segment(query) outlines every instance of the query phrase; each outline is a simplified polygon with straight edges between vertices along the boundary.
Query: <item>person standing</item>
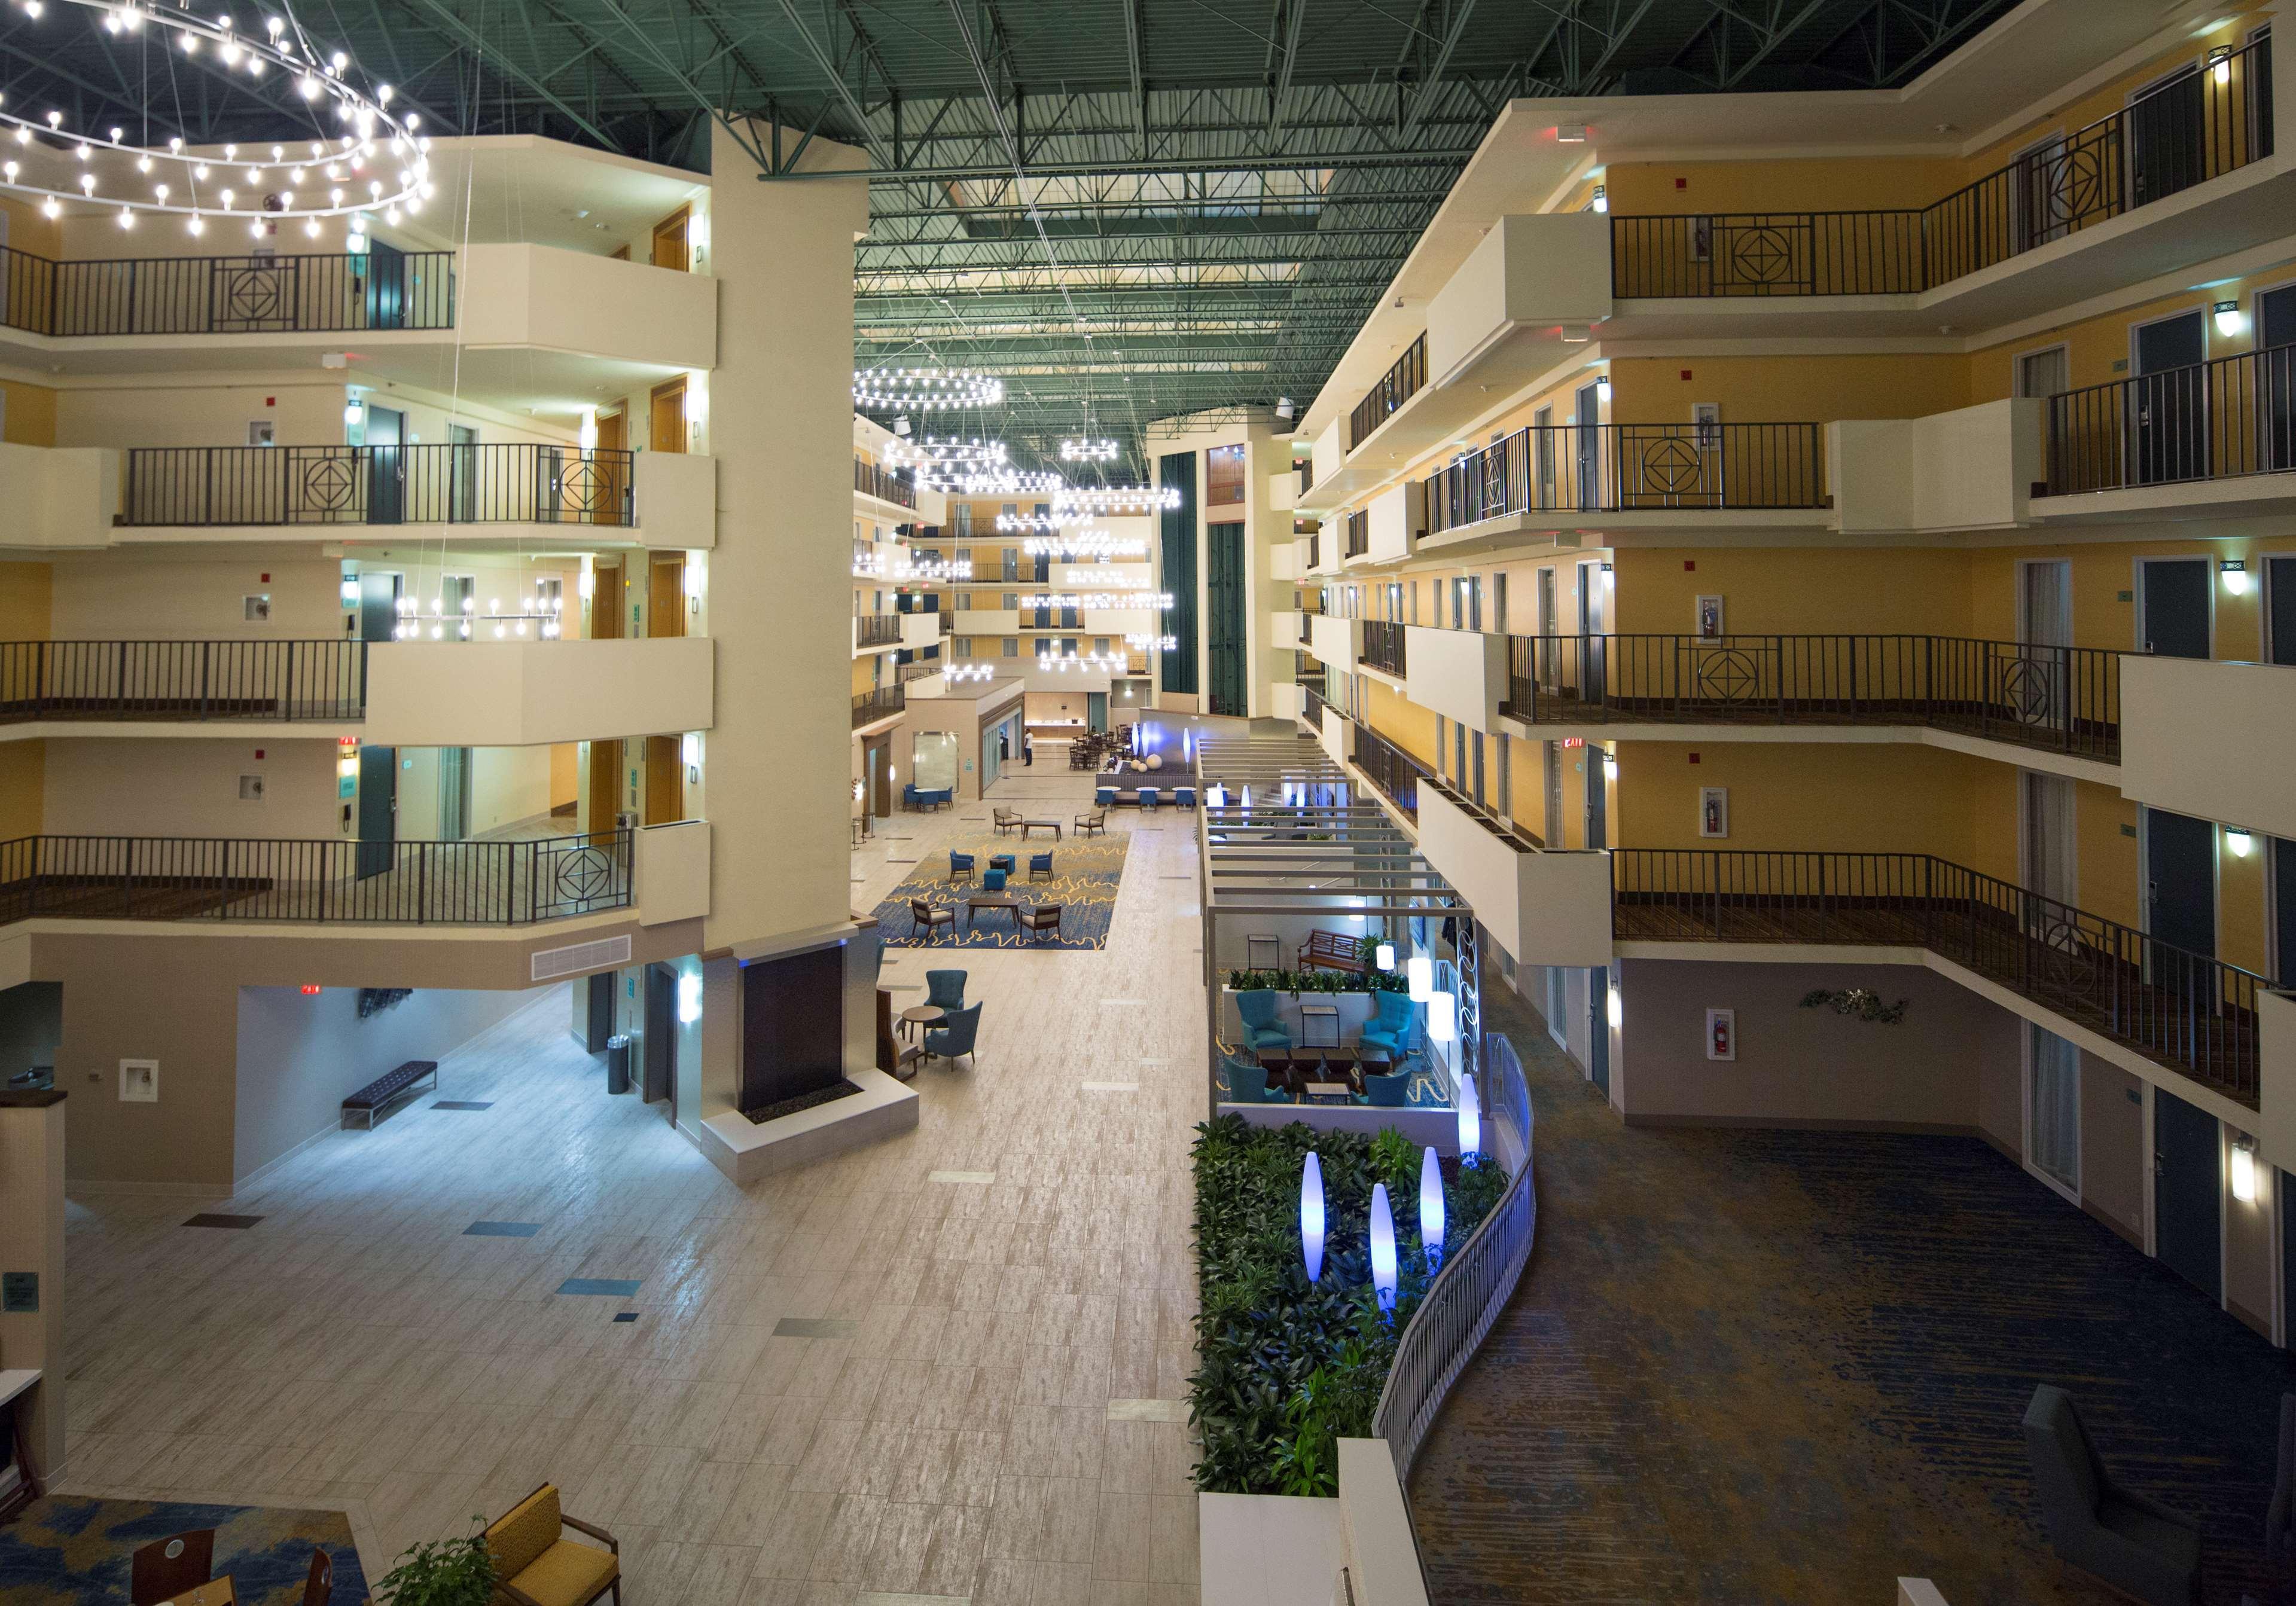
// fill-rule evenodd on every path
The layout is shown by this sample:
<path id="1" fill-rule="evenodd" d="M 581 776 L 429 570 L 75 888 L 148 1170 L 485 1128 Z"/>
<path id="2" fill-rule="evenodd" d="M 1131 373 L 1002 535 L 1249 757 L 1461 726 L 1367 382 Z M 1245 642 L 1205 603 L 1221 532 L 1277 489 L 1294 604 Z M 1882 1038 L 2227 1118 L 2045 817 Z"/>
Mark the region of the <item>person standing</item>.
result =
<path id="1" fill-rule="evenodd" d="M 1033 742 L 1024 730 L 1022 737 L 1022 749 L 1024 767 L 1033 767 Z"/>

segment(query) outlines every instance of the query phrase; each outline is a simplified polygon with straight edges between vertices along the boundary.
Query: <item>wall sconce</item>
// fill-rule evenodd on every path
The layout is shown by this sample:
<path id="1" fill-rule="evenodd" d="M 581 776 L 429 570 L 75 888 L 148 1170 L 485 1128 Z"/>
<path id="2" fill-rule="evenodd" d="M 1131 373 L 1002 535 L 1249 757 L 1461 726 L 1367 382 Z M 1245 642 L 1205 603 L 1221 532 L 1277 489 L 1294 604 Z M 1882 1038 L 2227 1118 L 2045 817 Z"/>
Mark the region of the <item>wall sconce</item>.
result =
<path id="1" fill-rule="evenodd" d="M 1592 200 L 1592 210 L 1598 214 L 1606 214 L 1608 210 L 1606 186 L 1598 184 L 1595 186 Z"/>
<path id="2" fill-rule="evenodd" d="M 1604 751 L 1602 758 L 1602 763 L 1603 777 L 1606 783 L 1615 783 L 1619 775 L 1619 763 L 1615 751 Z"/>
<path id="3" fill-rule="evenodd" d="M 1383 972 L 1392 972 L 1395 967 L 1395 952 L 1393 945 L 1389 942 L 1381 942 L 1375 947 L 1375 963 L 1377 969 Z"/>
<path id="4" fill-rule="evenodd" d="M 2211 71 L 2215 83 L 2219 86 L 2228 85 L 2230 78 L 2231 48 L 2226 45 L 2218 45 L 2211 48 L 2209 53 Z"/>
<path id="5" fill-rule="evenodd" d="M 1612 392 L 1612 383 L 1610 376 L 1606 373 L 1598 377 L 1595 383 L 1598 402 L 1606 406 L 1611 402 Z"/>
<path id="6" fill-rule="evenodd" d="M 2236 336 L 2244 329 L 2246 321 L 2236 301 L 2216 302 L 2212 307 L 2214 324 L 2218 334 L 2229 338 Z"/>
<path id="7" fill-rule="evenodd" d="M 686 768 L 688 783 L 699 783 L 698 766 L 701 756 L 701 737 L 698 732 L 687 732 L 681 738 L 681 758 Z"/>
<path id="8" fill-rule="evenodd" d="M 1371 1200 L 1369 1241 L 1372 1280 L 1382 1311 L 1391 1312 L 1396 1303 L 1397 1260 L 1392 1216 L 1385 1184 L 1375 1183 Z"/>
<path id="9" fill-rule="evenodd" d="M 1432 1043 L 1446 1044 L 1455 1041 L 1457 1036 L 1458 1002 L 1456 996 L 1446 990 L 1435 993 L 1427 1002 L 1427 1037 Z"/>
<path id="10" fill-rule="evenodd" d="M 1319 1281 L 1325 1241 L 1325 1200 L 1317 1154 L 1312 1150 L 1304 1157 L 1300 1211 L 1303 1261 L 1310 1283 Z"/>
<path id="11" fill-rule="evenodd" d="M 2235 1135 L 2231 1151 L 2230 1181 L 2233 1195 L 2239 1202 L 2252 1203 L 2256 1197 L 2256 1140 L 2243 1135 Z"/>
<path id="12" fill-rule="evenodd" d="M 343 420 L 347 427 L 357 427 L 364 422 L 364 402 L 355 391 L 348 393 L 343 413 Z"/>
<path id="13" fill-rule="evenodd" d="M 1419 1197 L 1421 1238 L 1431 1273 L 1439 1267 L 1443 1253 L 1446 1216 L 1439 1163 L 1435 1150 L 1430 1145 L 1423 1150 Z"/>
<path id="14" fill-rule="evenodd" d="M 361 583 L 357 574 L 346 574 L 341 581 L 340 593 L 341 601 L 345 606 L 355 607 L 359 603 L 361 594 Z"/>
<path id="15" fill-rule="evenodd" d="M 700 1020 L 702 1011 L 703 978 L 698 974 L 685 973 L 679 976 L 677 990 L 677 1013 L 681 1024 L 691 1024 Z"/>
<path id="16" fill-rule="evenodd" d="M 698 613 L 705 585 L 706 571 L 700 563 L 689 560 L 684 568 L 683 587 L 689 602 L 689 610 Z"/>
<path id="17" fill-rule="evenodd" d="M 583 411 L 578 437 L 580 449 L 586 453 L 596 450 L 598 435 L 596 411 L 594 406 L 586 406 Z"/>
<path id="18" fill-rule="evenodd" d="M 1463 1161 L 1480 1153 L 1480 1129 L 1479 1096 L 1472 1076 L 1463 1076 L 1458 1079 L 1456 1096 L 1459 1149 Z"/>
<path id="19" fill-rule="evenodd" d="M 1408 997 L 1414 1002 L 1424 1004 L 1433 996 L 1432 981 L 1432 960 L 1423 955 L 1414 955 L 1406 960 L 1406 968 Z"/>
<path id="20" fill-rule="evenodd" d="M 2250 586 L 2245 561 L 2239 559 L 2220 560 L 2219 568 L 2220 578 L 2229 594 L 2237 596 L 2245 594 Z"/>
<path id="21" fill-rule="evenodd" d="M 1622 996 L 1614 979 L 1607 989 L 1606 1017 L 1609 1027 L 1615 1031 L 1622 1025 Z"/>
<path id="22" fill-rule="evenodd" d="M 586 601 L 594 597 L 595 589 L 595 574 L 591 556 L 584 555 L 578 580 L 578 593 L 580 598 Z"/>
<path id="23" fill-rule="evenodd" d="M 2248 856 L 2253 845 L 2251 832 L 2241 828 L 2225 827 L 2226 845 L 2233 856 L 2237 858 L 2244 858 Z"/>

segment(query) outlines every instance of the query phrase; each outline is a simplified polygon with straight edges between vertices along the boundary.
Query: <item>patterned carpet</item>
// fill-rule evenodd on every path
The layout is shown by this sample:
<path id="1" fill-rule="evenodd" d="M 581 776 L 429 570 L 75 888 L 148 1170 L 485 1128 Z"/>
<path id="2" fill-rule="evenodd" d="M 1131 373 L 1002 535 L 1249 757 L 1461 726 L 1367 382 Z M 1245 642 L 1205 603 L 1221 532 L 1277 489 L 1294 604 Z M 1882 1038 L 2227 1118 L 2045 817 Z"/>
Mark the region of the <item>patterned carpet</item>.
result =
<path id="1" fill-rule="evenodd" d="M 333 1568 L 332 1600 L 355 1606 L 365 1600 L 367 1589 L 348 1521 L 340 1512 L 52 1496 L 36 1502 L 0 1531 L 0 1600 L 7 1606 L 115 1606 L 128 1600 L 132 1553 L 146 1543 L 192 1529 L 216 1528 L 213 1573 L 231 1577 L 241 1606 L 299 1606 L 313 1547 L 327 1550 Z"/>
<path id="2" fill-rule="evenodd" d="M 1130 832 L 1113 832 L 1081 839 L 1066 831 L 1061 841 L 1050 841 L 1040 833 L 1024 844 L 1016 832 L 1001 835 L 992 832 L 953 835 L 942 848 L 920 861 L 875 912 L 886 945 L 904 946 L 1104 949 L 1131 838 Z M 1015 871 L 1008 879 L 1006 892 L 1024 909 L 1054 902 L 1062 905 L 1062 923 L 1057 935 L 1016 930 L 1013 913 L 1001 909 L 982 909 L 968 916 L 966 899 L 981 892 L 978 876 L 996 855 L 1013 855 Z M 927 943 L 909 908 L 912 898 L 955 912 L 955 924 L 936 929 Z M 976 879 L 951 881 L 949 852 L 972 853 L 976 862 Z M 1029 878 L 1029 857 L 1050 851 L 1054 879 L 1031 881 Z"/>
<path id="3" fill-rule="evenodd" d="M 1627 1129 L 1606 1110 L 1519 1002 L 1493 988 L 1486 1025 L 1514 1041 L 1529 1069 L 1538 1123 L 1539 1239 L 1521 1291 L 1461 1381 L 1412 1479 L 1413 1507 L 1435 1600 L 1464 1602 L 1887 1602 L 1898 1575 L 1931 1577 L 1952 1606 L 2105 1601 L 2100 1591 L 2056 1582 L 2033 1497 L 2019 1421 L 2035 1383 L 2054 1381 L 2071 1389 L 2103 1456 L 2121 1479 L 2203 1522 L 2208 1606 L 2275 1599 L 2259 1536 L 2273 1479 L 2278 1396 L 2296 1388 L 2296 1364 L 1976 1139 L 1783 1132 Z"/>

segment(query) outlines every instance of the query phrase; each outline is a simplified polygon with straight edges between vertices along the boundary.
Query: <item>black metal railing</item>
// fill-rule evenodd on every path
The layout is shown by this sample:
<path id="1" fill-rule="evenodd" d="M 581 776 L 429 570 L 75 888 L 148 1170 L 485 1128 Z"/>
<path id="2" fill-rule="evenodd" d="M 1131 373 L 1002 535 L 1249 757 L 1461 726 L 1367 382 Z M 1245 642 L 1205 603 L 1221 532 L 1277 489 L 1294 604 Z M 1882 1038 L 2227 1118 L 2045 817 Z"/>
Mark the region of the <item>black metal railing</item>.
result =
<path id="1" fill-rule="evenodd" d="M 1646 940 L 1845 943 L 1923 946 L 2253 1106 L 2259 1094 L 2255 996 L 2266 981 L 2256 974 L 1948 860 L 1922 854 L 1620 849 L 1613 851 L 1613 928 L 1620 938 Z"/>
<path id="2" fill-rule="evenodd" d="M 1389 742 L 1359 721 L 1352 725 L 1352 758 L 1376 787 L 1406 816 L 1416 820 L 1418 808 L 1417 785 L 1420 778 L 1432 774 L 1427 766 Z"/>
<path id="3" fill-rule="evenodd" d="M 1932 635 L 1602 635 L 1510 637 L 1508 712 L 1530 723 L 1626 721 L 1768 724 L 1918 723 L 2115 763 L 2120 750 L 2119 651 Z"/>
<path id="4" fill-rule="evenodd" d="M 0 842 L 0 922 L 34 918 L 239 921 L 377 923 L 527 924 L 631 905 L 633 832 L 625 829 L 552 840 L 390 842 L 45 835 Z"/>
<path id="5" fill-rule="evenodd" d="M 1323 717 L 1327 703 L 1319 688 L 1303 684 L 1303 720 L 1311 727 L 1319 733 L 1323 727 Z"/>
<path id="6" fill-rule="evenodd" d="M 1396 676 L 1406 675 L 1406 627 L 1401 622 L 1390 620 L 1366 619 L 1362 621 L 1363 643 L 1358 662 Z"/>
<path id="7" fill-rule="evenodd" d="M 1348 448 L 1350 452 L 1427 383 L 1426 336 L 1422 333 L 1349 414 Z"/>
<path id="8" fill-rule="evenodd" d="M 897 665 L 896 675 L 897 683 L 904 684 L 908 682 L 942 673 L 944 667 L 939 661 Z"/>
<path id="9" fill-rule="evenodd" d="M 339 720 L 363 718 L 365 701 L 367 651 L 365 642 L 320 639 L 275 641 L 28 641 L 0 643 L 0 722 L 19 723 L 46 719 L 192 721 L 217 719 Z"/>
<path id="10" fill-rule="evenodd" d="M 1425 481 L 1428 528 L 1431 534 L 1484 520 L 1527 512 L 1616 512 L 1638 511 L 1816 508 L 1824 505 L 1823 426 L 1816 423 L 1630 424 L 1531 426 L 1459 458 Z"/>
<path id="11" fill-rule="evenodd" d="M 1368 510 L 1358 510 L 1344 515 L 1344 557 L 1349 559 L 1367 554 L 1368 549 Z"/>
<path id="12" fill-rule="evenodd" d="M 1314 615 L 1303 610 L 1298 613 L 1299 623 L 1297 632 L 1298 642 L 1302 646 L 1309 645 L 1312 641 L 1312 621 Z"/>
<path id="13" fill-rule="evenodd" d="M 0 306 L 0 323 L 30 333 L 58 336 L 354 332 L 450 329 L 455 320 L 453 253 L 378 251 L 335 255 L 283 255 L 259 252 L 244 256 L 61 260 L 0 246 L 0 274 L 4 274 L 4 304 Z"/>
<path id="14" fill-rule="evenodd" d="M 2048 495 L 2059 495 L 2296 471 L 2296 345 L 2284 345 L 2056 394 L 2048 399 Z"/>
<path id="15" fill-rule="evenodd" d="M 898 613 L 858 615 L 855 617 L 855 644 L 857 648 L 890 644 L 899 642 L 902 637 L 902 615 Z"/>
<path id="16" fill-rule="evenodd" d="M 1320 531 L 1309 533 L 1307 537 L 1308 546 L 1308 561 L 1307 569 L 1311 572 L 1320 564 Z"/>
<path id="17" fill-rule="evenodd" d="M 529 443 L 427 443 L 405 446 L 135 448 L 127 452 L 121 522 L 130 527 L 521 522 L 619 526 L 634 523 L 635 452 Z"/>
<path id="18" fill-rule="evenodd" d="M 906 706 L 906 689 L 903 684 L 879 686 L 852 697 L 851 726 L 857 729 L 869 723 L 902 712 Z M 919 673 L 932 673 L 932 669 L 922 669 Z M 917 668 L 916 665 L 904 668 Z"/>
<path id="19" fill-rule="evenodd" d="M 2029 152 L 1926 208 L 1876 210 L 1612 217 L 1613 294 L 1624 298 L 1816 296 L 1913 293 L 1932 289 L 2253 163 L 2274 152 L 2269 39 L 2261 39 L 2213 58 L 2205 68 L 2161 85 L 2120 111 Z"/>
<path id="20" fill-rule="evenodd" d="M 854 488 L 858 492 L 913 509 L 916 506 L 914 485 L 898 472 L 887 471 L 879 465 L 856 457 L 853 469 Z"/>

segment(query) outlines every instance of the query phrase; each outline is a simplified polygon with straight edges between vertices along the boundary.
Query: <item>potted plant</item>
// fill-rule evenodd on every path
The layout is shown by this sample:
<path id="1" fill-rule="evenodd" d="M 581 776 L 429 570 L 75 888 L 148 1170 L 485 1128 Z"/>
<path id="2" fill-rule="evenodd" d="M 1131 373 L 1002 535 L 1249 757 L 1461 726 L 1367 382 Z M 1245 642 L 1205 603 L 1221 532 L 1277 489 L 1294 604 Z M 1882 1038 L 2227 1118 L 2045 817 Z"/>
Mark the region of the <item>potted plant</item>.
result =
<path id="1" fill-rule="evenodd" d="M 472 1517 L 480 1531 L 462 1538 L 421 1542 L 408 1548 L 375 1587 L 373 1599 L 383 1606 L 488 1606 L 496 1584 L 494 1564 L 483 1539 L 484 1517 Z"/>

